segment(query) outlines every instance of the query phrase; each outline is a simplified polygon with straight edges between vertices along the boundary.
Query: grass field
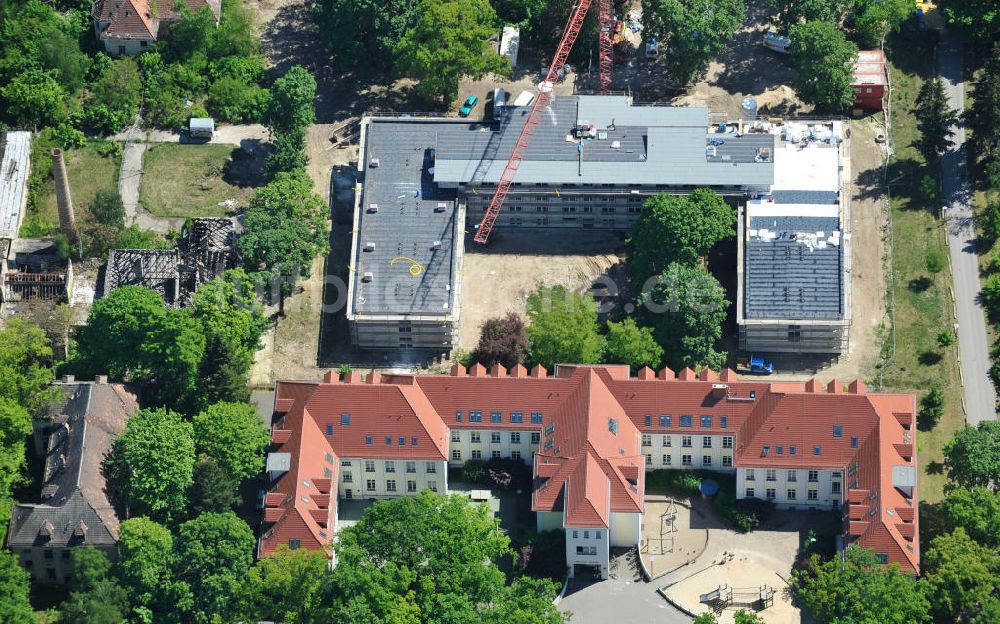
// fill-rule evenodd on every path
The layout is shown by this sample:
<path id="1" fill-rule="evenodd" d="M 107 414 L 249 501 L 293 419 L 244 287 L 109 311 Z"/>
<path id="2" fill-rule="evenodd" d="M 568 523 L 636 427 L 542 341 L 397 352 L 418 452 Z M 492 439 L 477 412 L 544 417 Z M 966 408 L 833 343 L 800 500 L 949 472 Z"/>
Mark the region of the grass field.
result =
<path id="1" fill-rule="evenodd" d="M 231 209 L 218 204 L 227 200 L 234 200 L 238 206 L 245 204 L 253 190 L 230 184 L 224 176 L 234 148 L 226 145 L 193 145 L 165 143 L 151 146 L 145 152 L 140 193 L 140 202 L 145 209 L 156 216 L 171 217 L 197 217 L 222 216 Z"/>
<path id="2" fill-rule="evenodd" d="M 945 414 L 933 429 L 918 431 L 918 453 L 922 471 L 920 489 L 921 499 L 934 503 L 943 497 L 942 448 L 964 424 L 957 346 L 941 349 L 936 342 L 939 332 L 949 330 L 954 323 L 950 273 L 947 267 L 937 275 L 928 270 L 928 255 L 937 254 L 946 259 L 948 251 L 944 230 L 935 210 L 936 203 L 923 200 L 918 195 L 917 186 L 921 177 L 928 174 L 937 176 L 937 172 L 930 171 L 914 144 L 919 137 L 915 119 L 910 109 L 923 80 L 931 74 L 930 53 L 922 52 L 899 36 L 890 52 L 893 89 L 892 132 L 895 154 L 890 166 L 893 226 L 893 258 L 896 338 L 894 361 L 884 370 L 884 382 L 887 390 L 916 392 L 919 399 L 931 385 L 940 385 L 946 397 Z"/>
<path id="3" fill-rule="evenodd" d="M 120 160 L 117 150 L 107 149 L 108 143 L 89 143 L 84 147 L 65 151 L 64 156 L 70 181 L 70 185 L 76 219 L 80 228 L 92 221 L 88 207 L 99 190 L 117 191 Z M 51 163 L 48 150 L 50 146 L 35 142 L 32 151 L 32 176 L 35 193 L 34 199 L 30 204 L 21 228 L 21 237 L 35 237 L 58 233 L 58 215 L 56 203 L 54 182 L 51 175 Z M 109 154 L 102 156 L 102 151 Z"/>

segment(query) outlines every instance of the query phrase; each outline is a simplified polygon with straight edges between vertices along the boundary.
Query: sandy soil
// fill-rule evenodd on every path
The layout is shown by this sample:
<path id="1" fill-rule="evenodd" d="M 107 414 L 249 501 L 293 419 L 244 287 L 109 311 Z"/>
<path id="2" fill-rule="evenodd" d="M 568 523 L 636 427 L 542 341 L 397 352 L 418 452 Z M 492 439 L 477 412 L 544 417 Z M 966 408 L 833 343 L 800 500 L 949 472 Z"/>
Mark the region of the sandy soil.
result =
<path id="1" fill-rule="evenodd" d="M 769 624 L 798 624 L 802 618 L 800 610 L 792 605 L 788 585 L 772 568 L 752 553 L 743 553 L 737 552 L 724 563 L 715 565 L 669 587 L 664 591 L 672 600 L 695 614 L 710 612 L 709 607 L 699 601 L 700 595 L 713 591 L 721 585 L 728 585 L 734 589 L 734 594 L 741 590 L 757 592 L 760 587 L 765 585 L 775 590 L 773 605 L 758 613 Z M 735 605 L 725 609 L 718 617 L 719 624 L 733 624 L 734 614 L 741 606 Z M 750 608 L 743 604 L 742 608 Z"/>
<path id="2" fill-rule="evenodd" d="M 523 230 L 507 233 L 498 228 L 491 238 L 490 244 L 485 250 L 469 239 L 466 243 L 461 301 L 461 322 L 459 347 L 471 351 L 477 343 L 481 326 L 487 319 L 513 312 L 525 315 L 527 297 L 539 284 L 562 285 L 575 292 L 584 292 L 590 288 L 595 279 L 610 272 L 622 261 L 621 249 L 623 244 L 616 235 L 595 230 Z"/>
<path id="3" fill-rule="evenodd" d="M 644 539 L 647 545 L 643 548 L 642 556 L 649 572 L 654 579 L 673 569 L 697 558 L 706 547 L 708 537 L 707 520 L 703 517 L 696 515 L 688 504 L 672 503 L 663 495 L 650 495 L 645 497 L 645 510 L 643 515 Z M 673 516 L 673 531 L 668 519 Z"/>

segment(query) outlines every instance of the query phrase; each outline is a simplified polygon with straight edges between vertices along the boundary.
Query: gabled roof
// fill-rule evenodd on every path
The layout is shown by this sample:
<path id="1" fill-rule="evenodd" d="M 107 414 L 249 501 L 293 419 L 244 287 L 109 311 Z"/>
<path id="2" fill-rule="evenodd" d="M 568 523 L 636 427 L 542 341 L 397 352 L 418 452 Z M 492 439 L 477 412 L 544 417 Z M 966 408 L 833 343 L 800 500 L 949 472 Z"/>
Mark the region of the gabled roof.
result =
<path id="1" fill-rule="evenodd" d="M 159 35 L 160 25 L 174 21 L 179 17 L 179 12 L 174 10 L 174 0 L 154 0 L 155 6 L 150 4 L 150 0 L 97 0 L 92 9 L 92 16 L 98 23 L 108 25 L 99 34 L 99 39 L 142 40 L 156 40 Z M 217 23 L 221 16 L 221 0 L 184 0 L 185 7 L 195 12 L 206 7 L 211 10 Z"/>

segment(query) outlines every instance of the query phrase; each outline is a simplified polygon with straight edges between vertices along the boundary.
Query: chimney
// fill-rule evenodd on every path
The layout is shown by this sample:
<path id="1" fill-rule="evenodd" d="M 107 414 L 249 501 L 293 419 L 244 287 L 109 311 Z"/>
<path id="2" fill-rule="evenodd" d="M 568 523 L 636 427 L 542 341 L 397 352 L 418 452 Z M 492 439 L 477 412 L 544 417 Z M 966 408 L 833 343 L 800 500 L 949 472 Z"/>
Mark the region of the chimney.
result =
<path id="1" fill-rule="evenodd" d="M 51 152 L 54 173 L 57 204 L 60 227 L 61 232 L 67 236 L 71 244 L 75 245 L 79 244 L 79 235 L 76 227 L 68 176 L 65 166 L 62 150 L 54 147 Z"/>
<path id="2" fill-rule="evenodd" d="M 95 383 L 99 385 L 103 385 L 108 383 L 108 376 L 106 375 L 96 375 L 95 378 Z"/>

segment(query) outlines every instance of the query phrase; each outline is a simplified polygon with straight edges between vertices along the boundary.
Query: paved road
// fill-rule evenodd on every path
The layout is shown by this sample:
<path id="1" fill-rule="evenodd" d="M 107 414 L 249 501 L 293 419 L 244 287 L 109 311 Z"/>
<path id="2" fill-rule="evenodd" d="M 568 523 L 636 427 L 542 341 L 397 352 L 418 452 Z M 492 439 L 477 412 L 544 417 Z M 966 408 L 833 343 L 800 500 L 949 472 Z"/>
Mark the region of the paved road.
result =
<path id="1" fill-rule="evenodd" d="M 980 303 L 979 267 L 967 169 L 964 126 L 960 124 L 954 128 L 953 145 L 942 157 L 943 189 L 947 214 L 947 225 L 959 329 L 958 333 L 964 389 L 967 423 L 974 425 L 984 420 L 996 419 L 996 392 L 988 374 L 990 361 L 984 311 Z M 962 45 L 945 31 L 938 52 L 939 72 L 944 83 L 950 106 L 961 113 L 964 109 L 964 86 L 962 72 Z"/>
<path id="2" fill-rule="evenodd" d="M 146 143 L 127 143 L 122 153 L 122 166 L 119 178 L 119 193 L 122 198 L 127 225 L 138 225 L 141 229 L 164 233 L 168 232 L 172 229 L 178 229 L 183 223 L 184 219 L 157 217 L 150 214 L 139 203 L 140 188 L 143 171 L 143 156 L 147 147 Z"/>

